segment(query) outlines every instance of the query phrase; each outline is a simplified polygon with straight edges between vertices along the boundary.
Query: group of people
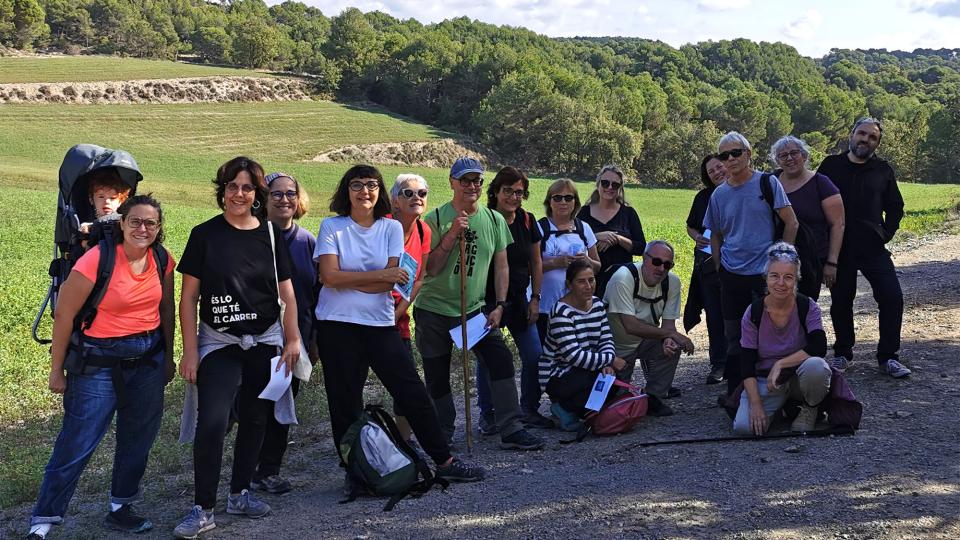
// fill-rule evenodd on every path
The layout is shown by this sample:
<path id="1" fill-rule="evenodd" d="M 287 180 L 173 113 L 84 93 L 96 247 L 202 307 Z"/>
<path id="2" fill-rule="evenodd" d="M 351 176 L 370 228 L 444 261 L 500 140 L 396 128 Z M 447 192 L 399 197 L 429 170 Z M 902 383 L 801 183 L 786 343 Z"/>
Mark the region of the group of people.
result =
<path id="1" fill-rule="evenodd" d="M 335 448 L 362 412 L 364 384 L 372 370 L 392 397 L 400 431 L 432 459 L 438 478 L 466 482 L 484 480 L 485 469 L 454 456 L 456 409 L 451 384 L 452 331 L 465 317 L 484 316 L 489 331 L 474 346 L 480 434 L 498 436 L 502 449 L 537 450 L 545 444 L 530 428 L 580 429 L 589 415 L 586 400 L 600 372 L 632 383 L 638 361 L 651 416 L 673 415 L 666 401 L 681 394 L 673 382 L 681 354 L 694 352 L 694 344 L 676 324 L 681 317 L 681 280 L 674 272 L 675 248 L 662 239 L 647 241 L 637 212 L 626 201 L 624 172 L 612 165 L 601 168 L 586 206 L 570 178 L 550 183 L 540 220 L 524 206 L 531 182 L 521 170 L 504 166 L 486 186 L 482 163 L 470 157 L 458 158 L 448 174 L 452 200 L 430 210 L 428 182 L 419 175 L 402 174 L 389 187 L 375 166 L 354 165 L 341 177 L 316 237 L 295 222 L 308 211 L 308 195 L 292 174 L 270 173 L 249 157 L 237 157 L 220 166 L 213 184 L 221 214 L 193 228 L 179 263 L 162 246 L 164 222 L 160 203 L 150 195 L 131 195 L 110 179 L 90 183 L 90 197 L 106 212 L 118 211 L 114 272 L 95 314 L 78 331 L 74 321 L 89 303 L 104 243 L 87 249 L 62 287 L 54 321 L 50 390 L 64 394 L 64 420 L 33 512 L 29 538 L 43 538 L 63 517 L 82 470 L 117 414 L 116 449 L 107 526 L 137 533 L 153 526 L 131 506 L 139 499 L 147 457 L 159 429 L 164 387 L 174 376 L 174 268 L 183 276 L 179 315 L 184 348 L 178 371 L 187 383 L 180 441 L 193 441 L 194 506 L 173 531 L 177 538 L 193 538 L 213 528 L 225 438 L 235 420 L 236 438 L 226 513 L 258 518 L 270 512 L 270 505 L 252 492 L 285 493 L 293 487 L 280 473 L 290 425 L 296 423 L 295 396 L 317 360 L 322 367 Z M 853 359 L 854 332 L 852 310 L 858 270 L 870 281 L 880 308 L 879 366 L 883 373 L 900 378 L 911 373 L 897 358 L 903 298 L 886 243 L 894 236 L 904 209 L 891 166 L 874 154 L 882 135 L 881 123 L 869 117 L 854 124 L 847 153 L 826 158 L 817 173 L 808 168 L 809 150 L 802 140 L 786 136 L 771 149 L 776 175 L 751 169 L 752 147 L 740 133 L 728 132 L 701 165 L 704 189 L 696 195 L 686 226 L 696 245 L 694 270 L 683 321 L 687 331 L 706 310 L 711 366 L 706 383 L 728 382 L 727 396 L 742 391 L 732 427 L 736 433 L 762 435 L 788 398 L 802 401 L 793 429 L 814 430 L 818 405 L 829 391 L 833 369 L 844 370 Z M 821 282 L 831 288 L 835 357 L 826 360 L 827 342 L 817 303 Z M 295 376 L 288 390 L 276 402 L 259 398 L 274 369 Z M 508 330 L 521 360 L 519 393 L 515 379 L 514 358 L 501 329 Z M 543 393 L 549 396 L 551 416 L 541 413 Z M 64 368 L 76 357 L 82 358 L 80 370 Z M 423 381 L 414 360 L 414 346 L 422 361 Z M 817 254 L 815 261 L 801 261 L 800 252 Z"/>

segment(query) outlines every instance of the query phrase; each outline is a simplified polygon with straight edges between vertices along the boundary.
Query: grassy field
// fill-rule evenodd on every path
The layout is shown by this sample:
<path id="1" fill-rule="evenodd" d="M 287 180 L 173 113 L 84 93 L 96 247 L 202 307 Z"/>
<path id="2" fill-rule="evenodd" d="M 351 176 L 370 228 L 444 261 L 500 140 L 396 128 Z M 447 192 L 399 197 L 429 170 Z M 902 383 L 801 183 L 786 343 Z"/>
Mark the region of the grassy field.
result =
<path id="1" fill-rule="evenodd" d="M 59 398 L 47 392 L 48 355 L 45 348 L 32 343 L 28 329 L 46 289 L 56 195 L 56 173 L 65 150 L 74 143 L 89 142 L 126 149 L 135 156 L 146 176 L 140 192 L 154 191 L 165 205 L 168 246 L 176 256 L 181 253 L 190 228 L 218 212 L 209 182 L 219 164 L 241 152 L 261 161 L 268 170 L 283 169 L 299 177 L 314 201 L 313 210 L 302 223 L 315 232 L 326 210 L 330 194 L 347 165 L 303 162 L 315 154 L 344 144 L 426 140 L 444 135 L 437 130 L 380 112 L 362 111 L 329 102 L 267 104 L 74 106 L 22 105 L 0 107 L 0 187 L 0 249 L 5 264 L 0 265 L 0 294 L 4 299 L 0 330 L 0 463 L 0 509 L 35 498 L 43 468 L 59 426 Z M 627 196 L 641 216 L 648 239 L 664 238 L 677 245 L 679 271 L 685 284 L 690 272 L 692 245 L 683 226 L 694 191 L 631 187 Z M 960 200 L 959 186 L 923 186 L 906 184 L 902 186 L 908 211 L 903 234 L 918 234 L 940 227 L 948 210 Z M 150 465 L 151 474 L 190 469 L 189 454 L 175 444 L 183 385 L 176 381 L 170 386 L 164 426 Z M 80 492 L 100 491 L 109 483 L 111 437 L 107 437 L 85 474 Z M 296 429 L 311 430 L 321 421 L 326 408 L 319 384 L 308 385 L 299 400 L 304 425 Z M 450 196 L 446 170 L 412 168 L 431 182 L 430 206 L 444 203 Z M 539 215 L 549 179 L 535 179 L 527 207 Z M 411 168 L 383 167 L 387 180 Z M 593 187 L 587 182 L 579 185 L 584 200 Z M 49 333 L 49 319 L 45 320 L 43 333 Z"/>
<path id="2" fill-rule="evenodd" d="M 54 56 L 52 57 L 0 57 L 0 84 L 11 83 L 74 82 L 155 79 L 219 76 L 271 76 L 266 73 L 251 70 L 208 66 L 178 62 L 106 56 Z"/>

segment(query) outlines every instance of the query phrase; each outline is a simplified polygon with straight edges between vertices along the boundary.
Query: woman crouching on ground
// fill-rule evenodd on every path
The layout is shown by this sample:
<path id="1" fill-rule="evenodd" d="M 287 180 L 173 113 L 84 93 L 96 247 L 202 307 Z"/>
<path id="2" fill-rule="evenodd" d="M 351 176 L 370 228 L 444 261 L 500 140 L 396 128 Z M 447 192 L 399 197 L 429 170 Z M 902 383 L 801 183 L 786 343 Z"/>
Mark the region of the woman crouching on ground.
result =
<path id="1" fill-rule="evenodd" d="M 755 324 L 754 306 L 748 307 L 741 321 L 742 372 L 744 389 L 733 425 L 734 432 L 741 435 L 763 435 L 769 428 L 774 415 L 782 408 L 788 399 L 798 399 L 803 404 L 790 430 L 803 432 L 814 430 L 820 402 L 830 393 L 831 369 L 823 357 L 826 352 L 826 337 L 822 327 L 821 312 L 816 302 L 804 296 L 798 296 L 797 287 L 800 280 L 800 262 L 795 247 L 784 242 L 778 242 L 768 249 L 765 274 L 768 293 L 763 299 L 759 325 Z M 804 322 L 800 320 L 797 301 L 809 302 Z"/>
<path id="2" fill-rule="evenodd" d="M 437 414 L 395 325 L 395 306 L 391 295 L 394 285 L 415 278 L 397 266 L 404 249 L 403 227 L 399 221 L 385 217 L 390 213 L 389 197 L 380 172 L 371 165 L 355 165 L 344 174 L 331 200 L 330 209 L 336 215 L 323 221 L 318 235 L 315 255 L 324 287 L 320 290 L 316 311 L 321 360 L 335 447 L 339 450 L 341 440 L 350 426 L 360 417 L 363 406 L 363 388 L 371 368 L 397 404 L 405 412 L 418 443 L 436 464 L 438 477 L 456 481 L 474 481 L 483 479 L 484 469 L 468 465 L 453 457 L 440 427 Z M 348 477 L 347 488 L 353 480 Z"/>
<path id="3" fill-rule="evenodd" d="M 601 299 L 594 296 L 596 283 L 592 263 L 584 258 L 573 259 L 566 270 L 566 286 L 569 292 L 560 298 L 551 312 L 544 351 L 539 367 L 540 385 L 544 387 L 552 402 L 551 411 L 565 431 L 577 431 L 581 419 L 586 413 L 585 405 L 599 372 L 613 374 L 626 366 L 625 360 L 615 355 L 615 349 L 605 307 Z"/>
<path id="4" fill-rule="evenodd" d="M 181 442 L 194 440 L 194 508 L 173 531 L 177 538 L 193 538 L 215 527 L 214 516 L 225 439 L 232 408 L 235 402 L 238 420 L 231 480 L 226 512 L 258 519 L 270 512 L 270 506 L 248 492 L 260 453 L 268 417 L 272 415 L 284 423 L 296 423 L 291 395 L 276 402 L 258 398 L 271 376 L 271 358 L 281 355 L 277 368 L 292 372 L 300 357 L 301 343 L 288 245 L 263 216 L 268 197 L 263 168 L 256 161 L 240 156 L 220 166 L 215 181 L 217 203 L 224 212 L 192 229 L 178 269 L 183 275 L 180 315 L 183 345 L 180 373 L 188 383 L 181 429 Z M 278 293 L 286 308 L 281 327 Z"/>
<path id="5" fill-rule="evenodd" d="M 64 420 L 47 467 L 31 519 L 30 539 L 43 539 L 53 524 L 61 524 L 83 469 L 109 428 L 116 411 L 116 440 L 109 512 L 103 521 L 108 528 L 137 533 L 152 529 L 152 522 L 136 514 L 131 504 L 141 497 L 141 484 L 149 453 L 161 424 L 164 386 L 173 377 L 174 297 L 173 259 L 162 245 L 162 211 L 159 203 L 149 195 L 139 195 L 126 200 L 118 209 L 120 216 L 113 272 L 91 322 L 83 309 L 95 286 L 101 256 L 99 244 L 80 257 L 61 289 L 53 326 L 52 362 L 49 384 L 51 392 L 63 394 Z M 73 324 L 78 317 L 87 319 L 82 326 Z"/>

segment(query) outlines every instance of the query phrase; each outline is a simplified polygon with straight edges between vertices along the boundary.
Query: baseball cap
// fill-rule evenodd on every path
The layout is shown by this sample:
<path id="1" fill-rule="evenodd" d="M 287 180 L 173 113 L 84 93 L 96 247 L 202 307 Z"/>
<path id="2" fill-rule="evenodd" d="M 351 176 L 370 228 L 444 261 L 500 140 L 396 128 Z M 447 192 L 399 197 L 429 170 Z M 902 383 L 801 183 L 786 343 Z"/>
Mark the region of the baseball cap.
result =
<path id="1" fill-rule="evenodd" d="M 455 179 L 459 179 L 464 175 L 470 173 L 476 173 L 481 174 L 485 171 L 482 165 L 477 159 L 470 157 L 462 157 L 457 159 L 451 168 L 450 177 Z"/>

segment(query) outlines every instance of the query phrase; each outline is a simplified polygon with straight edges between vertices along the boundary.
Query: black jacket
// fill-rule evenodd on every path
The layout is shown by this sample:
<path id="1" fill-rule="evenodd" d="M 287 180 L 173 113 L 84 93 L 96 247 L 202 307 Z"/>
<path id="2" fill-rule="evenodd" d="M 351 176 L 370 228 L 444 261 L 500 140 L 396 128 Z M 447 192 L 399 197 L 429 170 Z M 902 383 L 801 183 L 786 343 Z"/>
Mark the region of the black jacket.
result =
<path id="1" fill-rule="evenodd" d="M 866 163 L 858 164 L 850 161 L 846 153 L 826 157 L 817 171 L 830 178 L 839 189 L 843 200 L 846 223 L 843 246 L 843 252 L 851 253 L 850 248 L 860 252 L 867 252 L 890 241 L 898 229 L 904 213 L 904 203 L 896 181 L 894 172 L 888 162 L 874 155 Z"/>

